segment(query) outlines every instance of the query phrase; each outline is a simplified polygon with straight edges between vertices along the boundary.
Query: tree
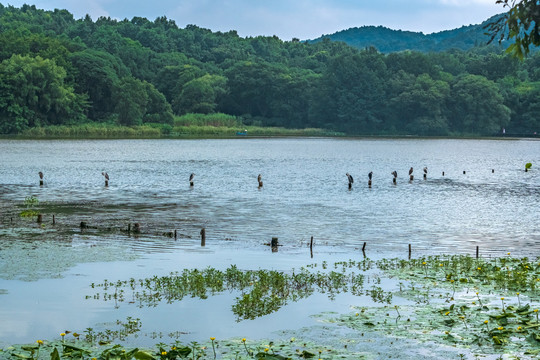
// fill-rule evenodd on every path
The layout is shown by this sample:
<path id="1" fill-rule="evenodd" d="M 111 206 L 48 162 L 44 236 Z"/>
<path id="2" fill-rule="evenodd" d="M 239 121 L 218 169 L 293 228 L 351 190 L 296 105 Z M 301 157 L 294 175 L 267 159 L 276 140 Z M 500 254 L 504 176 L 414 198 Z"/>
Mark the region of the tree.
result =
<path id="1" fill-rule="evenodd" d="M 110 115 L 114 110 L 114 104 L 111 100 L 114 85 L 118 82 L 120 78 L 125 77 L 129 75 L 129 71 L 119 59 L 103 51 L 89 49 L 71 54 L 70 59 L 73 65 L 75 81 L 75 89 L 80 93 L 87 94 L 91 103 L 91 107 L 89 111 L 89 118 L 93 120 L 100 120 Z"/>
<path id="2" fill-rule="evenodd" d="M 148 95 L 145 88 L 145 84 L 141 81 L 132 77 L 124 77 L 114 86 L 113 97 L 115 104 L 115 111 L 118 115 L 118 121 L 120 125 L 130 126 L 142 124 L 144 115 L 146 114 L 146 108 L 148 101 Z"/>
<path id="3" fill-rule="evenodd" d="M 503 98 L 497 85 L 493 81 L 489 80 L 482 76 L 474 75 L 463 75 L 457 78 L 456 82 L 452 87 L 451 93 L 453 105 L 452 121 L 453 129 L 474 134 L 491 135 L 500 131 L 501 128 L 507 125 L 510 119 L 510 109 L 503 104 Z"/>
<path id="4" fill-rule="evenodd" d="M 146 108 L 146 113 L 143 119 L 144 122 L 160 123 L 172 125 L 174 120 L 174 117 L 172 112 L 171 105 L 167 101 L 164 95 L 160 92 L 151 84 L 145 81 L 143 83 L 146 91 L 148 100 Z"/>
<path id="5" fill-rule="evenodd" d="M 10 59 L 4 60 L 0 65 L 0 133 L 18 133 L 30 127 L 49 125 L 74 124 L 85 118 L 84 114 L 86 107 L 85 97 L 75 94 L 74 90 L 64 82 L 66 75 L 64 68 L 57 66 L 53 60 L 29 56 L 13 55 Z"/>
<path id="6" fill-rule="evenodd" d="M 450 92 L 450 88 L 448 84 L 441 80 L 434 80 L 427 74 L 423 74 L 417 77 L 414 84 L 391 101 L 394 109 L 394 113 L 400 120 L 405 122 L 405 128 L 409 131 L 421 135 L 446 135 L 448 131 L 448 127 L 446 115 L 446 104 Z"/>
<path id="7" fill-rule="evenodd" d="M 501 43 L 504 39 L 513 39 L 514 43 L 510 45 L 507 51 L 512 53 L 521 59 L 528 54 L 531 46 L 540 46 L 540 34 L 539 30 L 540 22 L 540 3 L 536 0 L 497 0 L 496 4 L 502 4 L 504 8 L 509 8 L 508 12 L 497 20 L 487 25 L 491 35 L 490 43 L 498 36 Z"/>
<path id="8" fill-rule="evenodd" d="M 201 77 L 191 80 L 184 85 L 176 103 L 179 109 L 181 109 L 178 114 L 193 113 L 202 113 L 206 114 L 214 112 L 217 106 L 220 97 L 226 93 L 226 86 L 227 78 L 219 75 L 214 75 L 206 74 Z"/>

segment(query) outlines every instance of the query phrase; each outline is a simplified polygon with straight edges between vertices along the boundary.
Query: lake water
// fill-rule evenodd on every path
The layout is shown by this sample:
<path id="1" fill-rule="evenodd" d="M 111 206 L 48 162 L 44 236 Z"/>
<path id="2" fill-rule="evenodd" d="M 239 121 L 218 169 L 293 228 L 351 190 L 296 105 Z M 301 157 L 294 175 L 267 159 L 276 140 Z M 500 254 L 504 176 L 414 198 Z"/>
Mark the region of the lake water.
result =
<path id="1" fill-rule="evenodd" d="M 230 312 L 231 296 L 216 296 L 203 301 L 190 298 L 178 304 L 148 310 L 122 304 L 117 310 L 112 304 L 84 299 L 92 282 L 150 276 L 193 267 L 225 267 L 234 263 L 245 269 L 268 268 L 286 270 L 315 262 L 360 256 L 364 241 L 368 257 L 406 257 L 410 243 L 415 256 L 442 253 L 474 254 L 477 245 L 482 256 L 496 256 L 507 252 L 527 256 L 540 255 L 540 171 L 540 140 L 428 140 L 316 139 L 243 139 L 223 140 L 0 141 L 0 344 L 32 342 L 37 338 L 53 338 L 66 328 L 81 332 L 86 328 L 131 316 L 141 318 L 147 332 L 186 331 L 188 339 L 211 336 L 264 336 L 288 326 L 297 327 L 312 323 L 308 315 L 329 309 L 346 311 L 352 300 L 346 296 L 335 302 L 313 298 L 287 306 L 279 312 L 252 321 L 236 322 Z M 35 196 L 46 210 L 46 227 L 18 219 L 25 197 Z M 136 221 L 143 229 L 139 237 L 128 236 L 119 230 Z M 273 254 L 265 244 L 277 236 L 282 246 Z M 111 248 L 126 259 L 101 258 Z M 206 246 L 201 248 L 199 231 L 206 228 Z M 79 222 L 86 221 L 94 230 L 80 232 Z M 307 243 L 314 236 L 314 256 L 311 260 Z M 109 186 L 105 188 L 102 170 L 110 174 Z M 162 235 L 177 229 L 178 240 Z M 356 179 L 348 190 L 347 171 Z M 44 186 L 39 186 L 38 171 L 44 172 Z M 414 167 L 414 181 L 409 181 L 408 168 Z M 189 187 L 189 174 L 195 173 L 194 187 Z M 58 229 L 49 224 L 53 213 L 56 217 Z M 257 175 L 261 173 L 264 186 L 258 189 Z M 371 189 L 367 184 L 370 170 L 374 173 Z M 397 183 L 393 185 L 391 171 L 398 171 Z M 534 164 L 529 172 L 523 171 L 527 162 Z M 428 167 L 427 179 L 423 179 L 423 167 Z"/>

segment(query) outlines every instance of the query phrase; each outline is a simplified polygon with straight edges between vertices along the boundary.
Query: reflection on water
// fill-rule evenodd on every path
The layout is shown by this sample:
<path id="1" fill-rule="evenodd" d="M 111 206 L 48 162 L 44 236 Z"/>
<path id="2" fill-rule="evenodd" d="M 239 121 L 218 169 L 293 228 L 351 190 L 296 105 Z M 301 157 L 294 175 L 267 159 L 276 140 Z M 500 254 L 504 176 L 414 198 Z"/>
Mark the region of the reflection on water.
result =
<path id="1" fill-rule="evenodd" d="M 0 321 L 17 329 L 17 334 L 0 330 L 0 339 L 7 341 L 33 341 L 35 336 L 52 337 L 66 326 L 83 329 L 103 320 L 125 316 L 144 317 L 143 324 L 160 328 L 157 323 L 167 318 L 167 309 L 146 310 L 122 309 L 117 311 L 102 304 L 88 304 L 83 301 L 89 283 L 135 276 L 145 277 L 193 266 L 226 266 L 231 263 L 243 263 L 246 268 L 270 267 L 286 270 L 310 261 L 306 245 L 312 235 L 315 240 L 315 262 L 331 256 L 356 256 L 365 241 L 368 256 L 405 256 L 408 243 L 412 244 L 413 254 L 444 253 L 473 253 L 477 245 L 483 255 L 496 255 L 507 251 L 527 255 L 540 253 L 539 191 L 540 142 L 525 140 L 360 140 L 338 139 L 236 139 L 226 140 L 0 141 L 0 274 L 5 278 L 10 246 L 19 242 L 30 243 L 39 250 L 39 241 L 61 242 L 61 252 L 93 249 L 86 261 L 78 257 L 55 271 L 65 279 L 44 279 L 30 284 L 13 280 L 0 280 L 0 289 L 8 289 L 8 294 L 0 295 Z M 226 300 L 208 299 L 206 304 L 182 302 L 174 307 L 180 321 L 199 322 L 196 328 L 200 330 L 214 322 L 207 304 L 221 302 L 222 324 L 228 324 L 230 297 Z M 17 215 L 24 198 L 32 195 L 37 197 L 49 216 L 55 214 L 58 224 L 40 229 L 32 223 L 33 231 L 24 231 Z M 298 305 L 289 305 L 278 314 L 253 323 L 260 328 L 279 330 L 283 323 L 276 324 L 284 313 L 305 325 Z M 129 262 L 100 259 L 96 254 L 116 251 Z M 127 224 L 136 222 L 142 225 L 142 235 L 134 236 L 125 232 Z M 266 245 L 272 237 L 278 237 L 282 247 L 274 255 Z M 253 325 L 237 324 L 224 327 L 224 333 L 233 328 L 240 332 L 253 331 Z M 318 305 L 315 311 L 328 307 L 347 308 L 349 297 L 336 305 Z M 206 227 L 206 248 L 200 248 L 200 229 Z M 194 325 L 180 328 L 168 323 L 163 327 L 190 332 Z M 352 190 L 348 191 L 347 171 L 355 178 Z M 34 257 L 44 267 L 56 260 Z M 110 175 L 109 186 L 105 188 L 102 170 Z M 92 227 L 84 232 L 78 226 L 82 220 Z M 410 166 L 414 169 L 415 181 L 407 179 Z M 196 173 L 194 187 L 189 187 L 190 173 Z M 45 185 L 39 186 L 39 170 L 44 173 Z M 370 170 L 373 174 L 372 188 L 366 186 Z M 392 171 L 398 171 L 397 185 L 392 184 Z M 257 174 L 261 175 L 265 186 L 258 188 Z M 178 230 L 178 240 L 166 235 L 174 230 Z M 32 310 L 37 306 L 49 310 L 39 314 Z M 526 162 L 533 163 L 532 171 L 524 172 Z M 426 180 L 422 176 L 425 165 L 429 168 Z M 51 287 L 59 290 L 55 295 L 46 290 Z"/>

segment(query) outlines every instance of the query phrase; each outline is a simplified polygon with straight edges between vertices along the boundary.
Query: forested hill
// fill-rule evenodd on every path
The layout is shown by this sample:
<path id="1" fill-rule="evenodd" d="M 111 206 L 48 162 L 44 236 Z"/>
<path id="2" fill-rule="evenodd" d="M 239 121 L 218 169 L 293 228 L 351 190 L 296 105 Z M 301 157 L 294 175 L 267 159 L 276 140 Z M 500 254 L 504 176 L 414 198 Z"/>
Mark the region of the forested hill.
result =
<path id="1" fill-rule="evenodd" d="M 486 46 L 490 39 L 490 36 L 486 34 L 486 25 L 496 21 L 502 15 L 496 15 L 480 24 L 474 25 L 464 26 L 457 29 L 443 31 L 426 35 L 420 32 L 394 30 L 381 26 L 367 26 L 351 28 L 337 32 L 333 34 L 324 35 L 310 42 L 319 42 L 324 38 L 328 38 L 333 41 L 342 41 L 351 46 L 361 49 L 368 47 L 374 47 L 379 51 L 383 53 L 389 53 L 407 50 L 425 52 L 437 52 L 455 49 L 464 50 L 469 50 L 475 47 L 481 47 Z"/>
<path id="2" fill-rule="evenodd" d="M 476 135 L 493 135 L 505 128 L 507 134 L 531 134 L 540 130 L 540 57 L 537 53 L 522 62 L 502 53 L 497 46 L 426 53 L 407 51 L 384 54 L 371 47 L 359 49 L 326 38 L 319 42 L 283 41 L 276 37 L 239 37 L 235 31 L 221 33 L 191 25 L 181 28 L 165 16 L 152 20 L 140 17 L 120 21 L 104 17 L 93 20 L 88 16 L 77 20 L 66 10 L 43 11 L 27 4 L 19 8 L 0 5 L 0 134 L 15 134 L 41 127 L 86 124 L 146 125 L 169 131 L 184 126 L 179 116 L 191 113 L 207 114 L 220 113 L 230 115 L 239 125 L 278 126 L 289 128 L 319 128 L 351 134 Z"/>

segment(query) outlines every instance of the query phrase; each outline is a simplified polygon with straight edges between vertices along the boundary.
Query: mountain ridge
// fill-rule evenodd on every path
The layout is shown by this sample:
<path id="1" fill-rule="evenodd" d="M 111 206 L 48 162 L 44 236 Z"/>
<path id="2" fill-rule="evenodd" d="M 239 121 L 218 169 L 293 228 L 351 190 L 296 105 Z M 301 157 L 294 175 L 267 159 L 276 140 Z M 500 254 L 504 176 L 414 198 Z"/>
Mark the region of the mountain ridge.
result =
<path id="1" fill-rule="evenodd" d="M 475 47 L 488 46 L 488 42 L 491 38 L 486 29 L 487 25 L 493 22 L 505 14 L 500 14 L 492 17 L 479 24 L 471 25 L 465 25 L 459 28 L 427 34 L 405 30 L 396 30 L 382 26 L 367 26 L 355 27 L 343 30 L 330 34 L 323 35 L 316 39 L 308 40 L 308 42 L 315 43 L 328 39 L 334 41 L 341 41 L 353 47 L 361 49 L 373 47 L 382 53 L 388 53 L 408 50 L 412 51 L 427 52 L 439 52 L 454 49 L 465 50 L 469 50 Z M 494 46 L 498 46 L 496 42 Z"/>

